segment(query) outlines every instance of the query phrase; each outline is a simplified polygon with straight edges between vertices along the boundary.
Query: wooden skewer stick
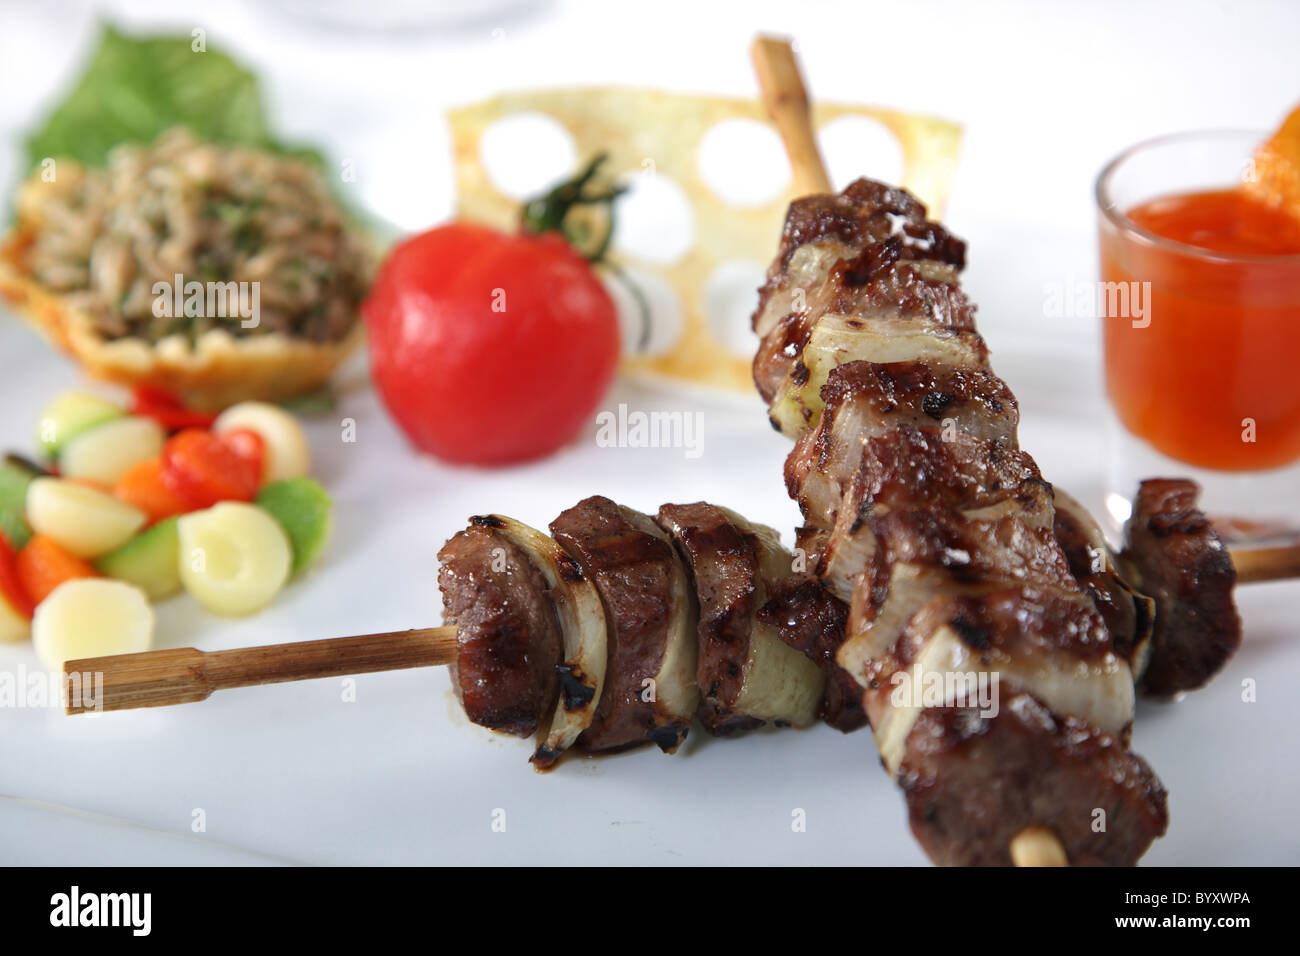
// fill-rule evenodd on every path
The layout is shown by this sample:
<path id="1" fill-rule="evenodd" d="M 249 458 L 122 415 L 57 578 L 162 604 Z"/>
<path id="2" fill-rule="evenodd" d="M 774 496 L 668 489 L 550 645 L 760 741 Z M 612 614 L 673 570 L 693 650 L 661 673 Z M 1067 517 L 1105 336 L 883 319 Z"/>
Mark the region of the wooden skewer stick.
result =
<path id="1" fill-rule="evenodd" d="M 758 35 L 751 46 L 751 57 L 759 81 L 764 103 L 784 143 L 791 165 L 795 188 L 800 195 L 833 192 L 817 143 L 810 118 L 809 101 L 790 39 Z"/>
<path id="2" fill-rule="evenodd" d="M 73 676 L 73 688 L 86 686 L 86 678 L 76 680 L 75 675 L 102 675 L 102 684 L 94 693 L 70 694 L 65 706 L 68 714 L 163 706 L 201 701 L 217 690 L 274 683 L 448 664 L 454 660 L 456 649 L 456 627 L 446 626 L 210 652 L 181 648 L 69 661 L 64 664 L 65 688 Z"/>
<path id="3" fill-rule="evenodd" d="M 189 648 L 169 649 L 70 661 L 65 664 L 65 687 L 67 675 L 102 675 L 102 688 L 84 700 L 73 694 L 66 709 L 69 714 L 174 705 L 202 701 L 216 690 L 452 663 L 456 650 L 456 627 L 444 626 L 211 652 Z M 1300 548 L 1282 547 L 1232 552 L 1240 584 L 1300 576 Z M 1032 828 L 1022 832 L 1029 847 L 1041 846 L 1046 837 L 1033 838 Z"/>
<path id="4" fill-rule="evenodd" d="M 1020 831 L 1010 842 L 1009 849 L 1013 864 L 1017 867 L 1065 867 L 1069 865 L 1065 850 L 1055 833 L 1046 827 L 1038 826 L 1030 826 Z"/>
<path id="5" fill-rule="evenodd" d="M 448 664 L 453 661 L 456 650 L 455 626 L 436 627 L 210 652 L 189 648 L 169 649 L 70 661 L 64 665 L 65 679 L 71 675 L 102 675 L 102 684 L 94 695 L 71 694 L 66 709 L 69 714 L 142 708 L 197 702 L 222 689 Z M 1284 579 L 1300 575 L 1300 548 L 1283 547 L 1233 552 L 1239 583 Z M 1025 831 L 1027 846 L 1041 846 L 1044 838 L 1033 839 L 1030 830 Z"/>
<path id="6" fill-rule="evenodd" d="M 1230 551 L 1232 561 L 1236 570 L 1237 584 L 1254 583 L 1281 580 L 1300 577 L 1300 544 L 1268 548 L 1238 549 Z"/>

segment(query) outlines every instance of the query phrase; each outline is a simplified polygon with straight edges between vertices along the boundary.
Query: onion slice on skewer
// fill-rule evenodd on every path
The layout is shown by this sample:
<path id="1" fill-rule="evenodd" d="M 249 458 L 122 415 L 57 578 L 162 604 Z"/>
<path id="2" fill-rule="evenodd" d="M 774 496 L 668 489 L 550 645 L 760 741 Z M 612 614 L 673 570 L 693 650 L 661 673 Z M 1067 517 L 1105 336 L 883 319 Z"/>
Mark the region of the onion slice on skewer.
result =
<path id="1" fill-rule="evenodd" d="M 538 746 L 531 760 L 538 769 L 549 769 L 591 723 L 604 684 L 607 653 L 607 622 L 598 592 L 575 561 L 550 537 L 516 520 L 498 515 L 489 515 L 500 533 L 527 554 L 550 587 L 563 639 L 563 662 L 559 665 L 560 693 L 551 722 L 539 729 Z"/>
<path id="2" fill-rule="evenodd" d="M 627 521 L 639 530 L 662 541 L 672 553 L 670 590 L 671 604 L 668 610 L 668 625 L 660 668 L 654 677 L 656 711 L 663 715 L 669 724 L 678 722 L 689 728 L 699 704 L 699 691 L 695 678 L 698 659 L 697 631 L 698 623 L 698 606 L 691 582 L 668 536 L 646 514 L 621 506 L 619 510 Z"/>
<path id="3" fill-rule="evenodd" d="M 890 316 L 863 317 L 841 314 L 826 314 L 818 320 L 801 355 L 776 393 L 769 410 L 770 420 L 788 437 L 797 439 L 818 422 L 824 405 L 821 392 L 832 369 L 851 361 L 867 359 L 875 363 L 918 362 L 937 365 L 981 366 L 985 364 L 987 351 L 978 333 L 947 328 L 925 319 Z"/>

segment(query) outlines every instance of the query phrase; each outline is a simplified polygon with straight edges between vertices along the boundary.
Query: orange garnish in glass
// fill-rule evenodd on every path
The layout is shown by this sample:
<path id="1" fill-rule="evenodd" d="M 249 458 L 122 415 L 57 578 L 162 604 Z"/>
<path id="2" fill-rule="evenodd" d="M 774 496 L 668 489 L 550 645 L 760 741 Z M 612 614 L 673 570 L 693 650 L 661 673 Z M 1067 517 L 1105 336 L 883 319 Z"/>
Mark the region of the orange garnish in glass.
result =
<path id="1" fill-rule="evenodd" d="M 1293 110 L 1273 136 L 1258 148 L 1254 157 L 1253 169 L 1245 178 L 1244 188 L 1256 198 L 1274 207 L 1282 209 L 1300 222 L 1300 106 Z"/>

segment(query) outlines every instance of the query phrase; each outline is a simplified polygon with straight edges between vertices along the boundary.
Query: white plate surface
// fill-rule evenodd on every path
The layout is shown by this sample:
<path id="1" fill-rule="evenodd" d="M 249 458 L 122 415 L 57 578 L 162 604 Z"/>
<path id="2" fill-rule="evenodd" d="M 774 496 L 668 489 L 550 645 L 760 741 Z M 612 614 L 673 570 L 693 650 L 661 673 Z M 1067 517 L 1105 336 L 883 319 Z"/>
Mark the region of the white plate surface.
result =
<path id="1" fill-rule="evenodd" d="M 1095 274 L 1091 175 L 1121 147 L 1165 129 L 1272 125 L 1295 95 L 1294 47 L 1300 8 L 1280 1 L 1228 7 L 1173 2 L 1126 6 L 1121 30 L 1092 3 L 885 4 L 828 4 L 819 16 L 779 0 L 713 5 L 667 0 L 651 11 L 630 2 L 623 15 L 637 42 L 611 42 L 607 18 L 566 0 L 403 41 L 365 32 L 317 31 L 254 2 L 212 6 L 159 0 L 72 1 L 53 5 L 7 5 L 0 16 L 0 59 L 11 95 L 0 102 L 0 183 L 17 174 L 20 136 L 75 70 L 102 7 L 127 27 L 189 29 L 202 23 L 264 75 L 281 129 L 356 163 L 363 202 L 410 229 L 445 217 L 452 202 L 444 108 L 497 91 L 536 85 L 613 83 L 752 94 L 746 48 L 756 29 L 797 34 L 816 96 L 896 105 L 958 118 L 969 132 L 948 217 L 972 245 L 968 281 L 999 370 L 1021 398 L 1024 442 L 1050 478 L 1098 507 L 1104 449 L 1094 324 L 1043 318 L 1044 288 Z M 51 710 L 0 710 L 0 863 L 921 863 L 897 792 L 879 767 L 870 738 L 821 728 L 716 742 L 696 734 L 675 758 L 649 752 L 567 764 L 547 777 L 530 771 L 526 743 L 496 738 L 466 723 L 451 697 L 445 672 L 428 670 L 359 677 L 351 704 L 336 679 L 223 693 L 200 705 L 70 720 Z M 716 500 L 784 530 L 787 543 L 797 516 L 779 477 L 787 443 L 769 429 L 757 397 L 713 399 L 622 382 L 604 405 L 705 413 L 704 454 L 596 448 L 593 427 L 572 447 L 537 466 L 494 472 L 455 469 L 411 455 L 365 386 L 349 388 L 337 413 L 309 426 L 321 477 L 337 499 L 338 534 L 322 565 L 261 615 L 235 624 L 206 616 L 183 597 L 160 608 L 160 644 L 212 649 L 394 629 L 438 621 L 434 553 L 467 515 L 492 509 L 540 526 L 577 499 L 598 491 L 645 510 L 667 501 Z M 1294 738 L 1300 670 L 1294 584 L 1244 590 L 1245 648 L 1211 687 L 1173 705 L 1140 705 L 1134 744 L 1170 789 L 1171 830 L 1145 858 L 1149 864 L 1296 863 L 1300 850 L 1292 797 L 1300 786 Z M 47 398 L 77 381 L 71 366 L 0 314 L 0 448 L 31 449 L 33 423 Z M 918 69 L 916 43 L 879 44 L 864 65 L 861 36 L 916 36 L 927 57 Z M 0 670 L 36 667 L 30 648 L 0 646 Z M 339 421 L 356 419 L 358 442 L 341 443 Z M 1257 703 L 1242 702 L 1244 679 L 1257 681 Z M 791 832 L 794 810 L 806 811 L 806 833 Z M 495 810 L 505 810 L 505 832 L 492 830 Z"/>

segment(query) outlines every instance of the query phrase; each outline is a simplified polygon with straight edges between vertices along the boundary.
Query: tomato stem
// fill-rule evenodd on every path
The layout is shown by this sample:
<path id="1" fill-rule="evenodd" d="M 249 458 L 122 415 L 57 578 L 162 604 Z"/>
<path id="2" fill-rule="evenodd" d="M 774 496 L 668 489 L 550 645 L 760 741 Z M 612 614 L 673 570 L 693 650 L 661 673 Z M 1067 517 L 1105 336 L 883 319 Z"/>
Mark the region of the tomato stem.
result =
<path id="1" fill-rule="evenodd" d="M 603 262 L 608 251 L 615 225 L 614 201 L 628 190 L 625 185 L 593 186 L 600 167 L 608 158 L 608 154 L 603 152 L 596 155 L 578 175 L 559 184 L 543 195 L 527 201 L 522 210 L 522 228 L 527 233 L 538 234 L 550 231 L 558 232 L 585 258 L 593 264 Z M 583 249 L 583 242 L 588 236 L 584 227 L 569 219 L 573 210 L 584 206 L 604 207 L 607 225 L 593 247 Z"/>
<path id="2" fill-rule="evenodd" d="M 626 185 L 613 184 L 599 187 L 595 185 L 600 166 L 608 159 L 608 154 L 601 151 L 576 176 L 559 184 L 544 194 L 526 202 L 522 209 L 521 226 L 525 233 L 536 234 L 552 231 L 560 233 L 569 244 L 592 265 L 603 265 L 628 291 L 635 300 L 640 313 L 641 325 L 636 351 L 643 352 L 650 342 L 651 316 L 649 302 L 644 292 L 621 268 L 607 257 L 615 228 L 616 200 L 629 189 Z M 575 221 L 570 214 L 579 207 L 602 207 L 605 219 L 605 227 L 593 245 L 583 248 L 591 234 L 588 221 Z"/>

